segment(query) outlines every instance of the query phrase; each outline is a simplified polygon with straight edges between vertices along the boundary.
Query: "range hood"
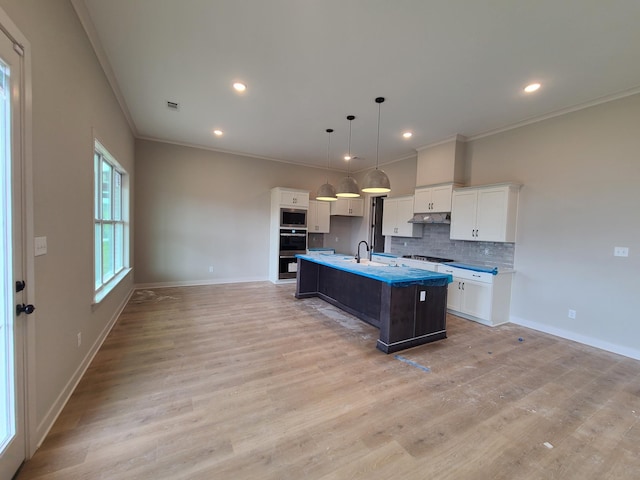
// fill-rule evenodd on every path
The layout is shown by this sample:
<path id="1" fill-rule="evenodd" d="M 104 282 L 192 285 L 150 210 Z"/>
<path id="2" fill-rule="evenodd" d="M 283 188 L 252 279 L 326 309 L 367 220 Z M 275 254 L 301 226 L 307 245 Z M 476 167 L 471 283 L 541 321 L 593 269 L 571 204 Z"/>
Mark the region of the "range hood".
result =
<path id="1" fill-rule="evenodd" d="M 442 224 L 450 224 L 451 220 L 450 213 L 416 213 L 412 218 L 408 220 L 408 223 L 421 224 L 433 224 L 437 223 Z"/>

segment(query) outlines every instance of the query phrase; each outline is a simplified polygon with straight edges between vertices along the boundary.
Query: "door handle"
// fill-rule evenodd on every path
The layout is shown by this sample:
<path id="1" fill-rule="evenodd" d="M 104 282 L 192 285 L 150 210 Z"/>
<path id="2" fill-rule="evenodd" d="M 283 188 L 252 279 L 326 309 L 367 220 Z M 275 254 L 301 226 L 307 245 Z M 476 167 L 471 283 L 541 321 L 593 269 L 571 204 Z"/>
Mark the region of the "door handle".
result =
<path id="1" fill-rule="evenodd" d="M 24 313 L 28 315 L 33 313 L 35 309 L 35 306 L 31 304 L 26 305 L 24 304 L 17 304 L 16 307 L 16 315 L 20 316 L 19 315 L 24 312 Z"/>

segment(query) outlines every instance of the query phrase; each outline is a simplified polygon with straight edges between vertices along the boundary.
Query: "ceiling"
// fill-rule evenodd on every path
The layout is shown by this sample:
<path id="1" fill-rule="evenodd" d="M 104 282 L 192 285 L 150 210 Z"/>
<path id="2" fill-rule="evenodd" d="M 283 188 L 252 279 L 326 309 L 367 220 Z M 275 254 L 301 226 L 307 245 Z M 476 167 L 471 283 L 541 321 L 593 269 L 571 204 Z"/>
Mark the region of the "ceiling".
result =
<path id="1" fill-rule="evenodd" d="M 332 127 L 330 168 L 347 169 L 347 164 L 341 157 L 348 151 L 349 114 L 353 114 L 351 152 L 356 156 L 350 168 L 355 172 L 375 165 L 377 157 L 381 165 L 415 155 L 416 149 L 460 135 L 472 138 L 640 91 L 640 2 L 636 0 L 538 0 L 534 2 L 497 0 L 71 0 L 137 136 L 287 162 L 326 167 L 329 138 L 325 130 Z M 543 85 L 535 94 L 524 94 L 523 87 L 534 81 Z M 387 99 L 380 106 L 380 142 L 376 149 L 379 95 Z M 241 95 L 231 88 L 234 81 L 244 82 L 249 88 Z M 167 108 L 167 101 L 179 103 L 178 111 Z M 403 139 L 402 132 L 413 131 L 413 138 Z M 222 137 L 213 135 L 214 128 L 224 131 Z"/>

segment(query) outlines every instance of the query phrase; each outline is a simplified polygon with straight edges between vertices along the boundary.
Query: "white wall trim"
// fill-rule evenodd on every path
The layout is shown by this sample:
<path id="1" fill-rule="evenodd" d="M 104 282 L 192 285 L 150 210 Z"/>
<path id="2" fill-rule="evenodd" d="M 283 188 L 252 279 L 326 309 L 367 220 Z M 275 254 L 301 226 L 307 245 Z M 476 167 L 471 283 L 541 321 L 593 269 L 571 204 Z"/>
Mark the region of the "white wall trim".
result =
<path id="1" fill-rule="evenodd" d="M 529 328 L 583 344 L 621 355 L 638 360 L 640 360 L 640 350 L 606 342 L 596 338 L 587 336 L 574 332 L 562 329 L 537 322 L 518 317 L 512 316 L 510 318 L 511 323 Z"/>
<path id="2" fill-rule="evenodd" d="M 134 288 L 137 290 L 157 288 L 183 287 L 196 286 L 216 285 L 238 283 L 263 282 L 269 282 L 270 284 L 268 277 L 242 277 L 240 278 L 231 278 L 215 280 L 194 280 L 188 281 L 166 282 L 148 283 L 136 284 Z"/>
<path id="3" fill-rule="evenodd" d="M 46 437 L 85 373 L 127 304 L 134 292 L 134 287 L 130 290 L 116 310 L 114 314 L 91 347 L 78 367 L 42 420 L 38 425 L 34 436 L 37 440 L 34 452 L 42 443 Z"/>

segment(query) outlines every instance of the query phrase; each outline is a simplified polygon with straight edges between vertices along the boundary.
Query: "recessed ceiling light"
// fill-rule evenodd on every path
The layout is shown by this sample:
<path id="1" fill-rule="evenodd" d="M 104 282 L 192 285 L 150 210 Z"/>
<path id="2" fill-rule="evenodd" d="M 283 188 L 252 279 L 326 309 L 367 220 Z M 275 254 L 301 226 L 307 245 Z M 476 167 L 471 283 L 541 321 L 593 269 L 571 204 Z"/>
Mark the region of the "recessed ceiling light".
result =
<path id="1" fill-rule="evenodd" d="M 533 83 L 528 85 L 524 88 L 524 91 L 527 93 L 532 93 L 538 90 L 541 86 L 541 84 L 537 83 Z"/>
<path id="2" fill-rule="evenodd" d="M 403 137 L 407 139 L 412 137 L 412 132 L 411 132 L 407 131 L 409 132 L 404 132 L 402 135 Z"/>
<path id="3" fill-rule="evenodd" d="M 345 155 L 344 158 L 345 161 L 348 161 L 352 159 L 352 157 L 348 155 Z"/>
<path id="4" fill-rule="evenodd" d="M 218 136 L 222 136 L 223 135 L 223 131 L 222 131 L 218 129 L 217 129 L 213 131 L 214 135 Z"/>
<path id="5" fill-rule="evenodd" d="M 235 82 L 233 85 L 233 87 L 236 91 L 240 92 L 244 92 L 246 90 L 247 86 L 243 83 L 239 82 Z"/>

